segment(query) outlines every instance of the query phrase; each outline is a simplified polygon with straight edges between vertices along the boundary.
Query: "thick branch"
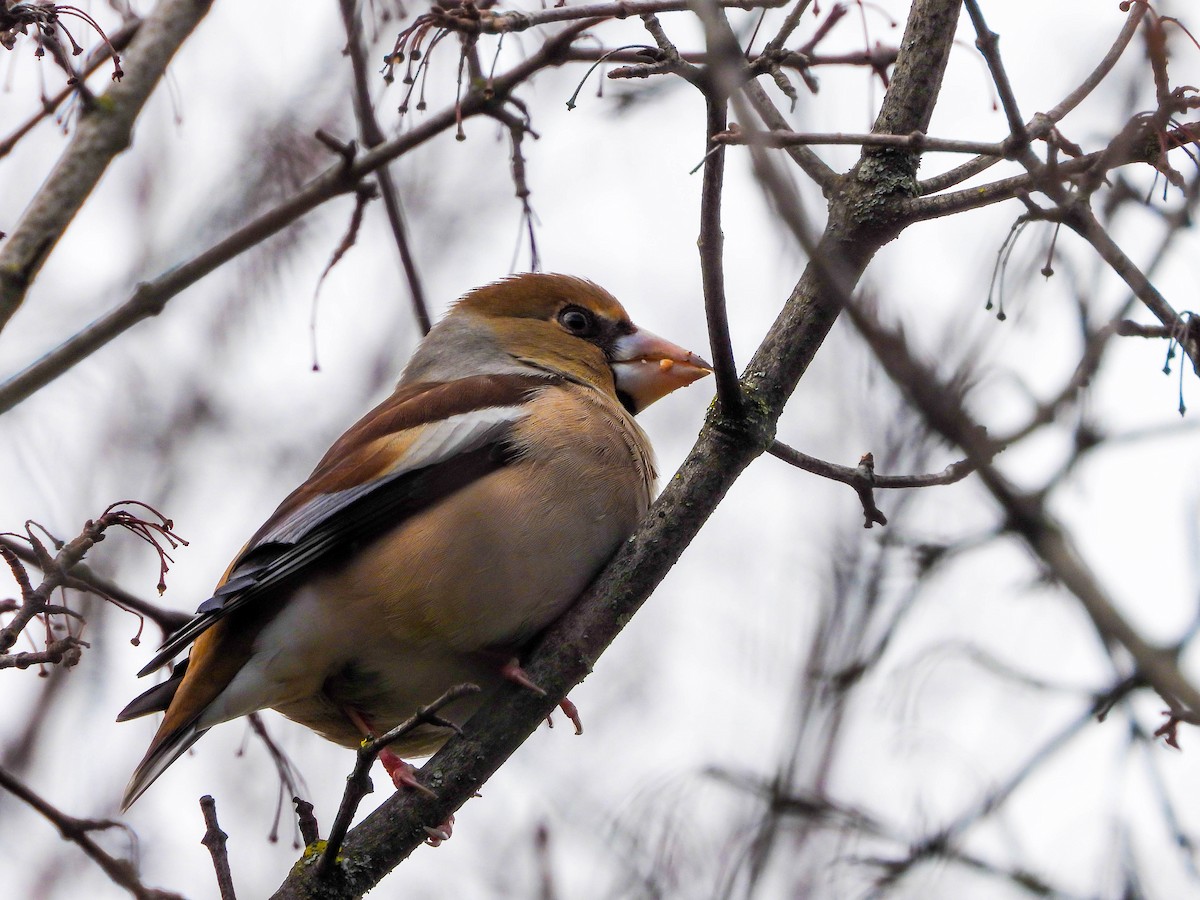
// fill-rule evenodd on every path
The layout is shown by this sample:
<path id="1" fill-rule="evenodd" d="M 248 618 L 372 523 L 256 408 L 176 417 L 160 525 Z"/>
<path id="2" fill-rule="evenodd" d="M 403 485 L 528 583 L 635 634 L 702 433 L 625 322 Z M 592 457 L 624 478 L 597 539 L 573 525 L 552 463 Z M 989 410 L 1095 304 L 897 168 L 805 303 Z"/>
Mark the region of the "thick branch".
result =
<path id="1" fill-rule="evenodd" d="M 144 105 L 165 72 L 167 64 L 211 6 L 211 0 L 163 0 L 145 20 L 129 47 L 125 63 L 126 75 L 88 108 L 76 127 L 74 137 L 0 251 L 0 331 L 23 303 L 26 293 L 50 253 L 107 168 L 110 162 L 130 145 L 133 126 Z"/>

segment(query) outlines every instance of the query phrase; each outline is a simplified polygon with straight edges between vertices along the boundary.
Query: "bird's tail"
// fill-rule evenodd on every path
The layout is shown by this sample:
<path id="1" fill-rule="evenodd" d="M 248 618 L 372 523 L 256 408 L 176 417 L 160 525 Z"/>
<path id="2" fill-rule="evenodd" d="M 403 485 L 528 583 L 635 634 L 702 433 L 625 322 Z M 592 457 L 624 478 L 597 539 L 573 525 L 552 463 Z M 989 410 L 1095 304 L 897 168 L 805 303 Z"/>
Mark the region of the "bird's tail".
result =
<path id="1" fill-rule="evenodd" d="M 144 757 L 137 767 L 127 786 L 122 803 L 122 811 L 126 811 L 174 761 L 185 752 L 206 732 L 208 728 L 201 728 L 194 721 L 165 733 L 161 728 Z"/>

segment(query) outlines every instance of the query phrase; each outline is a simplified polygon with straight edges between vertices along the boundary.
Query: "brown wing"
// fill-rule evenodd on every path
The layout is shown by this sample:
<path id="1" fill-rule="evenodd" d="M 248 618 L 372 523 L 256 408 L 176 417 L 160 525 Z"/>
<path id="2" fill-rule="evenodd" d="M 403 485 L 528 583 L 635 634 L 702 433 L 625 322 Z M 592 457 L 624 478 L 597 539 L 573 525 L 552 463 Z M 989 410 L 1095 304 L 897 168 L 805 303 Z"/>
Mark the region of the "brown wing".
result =
<path id="1" fill-rule="evenodd" d="M 138 674 L 144 675 L 159 668 L 230 612 L 258 599 L 286 593 L 287 587 L 304 578 L 313 566 L 330 564 L 341 550 L 363 542 L 395 526 L 405 518 L 507 462 L 506 438 L 512 425 L 524 416 L 524 405 L 533 392 L 553 382 L 543 377 L 518 375 L 490 375 L 432 384 L 404 386 L 337 440 L 305 483 L 288 496 L 237 557 L 212 597 L 200 605 L 194 618 L 167 640 L 153 659 Z"/>

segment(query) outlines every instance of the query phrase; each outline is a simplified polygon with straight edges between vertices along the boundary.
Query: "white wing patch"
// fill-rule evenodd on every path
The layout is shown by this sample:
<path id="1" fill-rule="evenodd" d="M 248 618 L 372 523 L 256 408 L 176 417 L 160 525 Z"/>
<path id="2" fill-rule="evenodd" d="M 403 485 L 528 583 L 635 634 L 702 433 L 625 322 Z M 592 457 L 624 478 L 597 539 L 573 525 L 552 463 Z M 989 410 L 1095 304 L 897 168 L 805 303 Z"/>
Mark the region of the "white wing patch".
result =
<path id="1" fill-rule="evenodd" d="M 495 439 L 528 414 L 527 405 L 480 408 L 420 426 L 416 437 L 403 455 L 387 473 L 364 484 L 318 497 L 298 508 L 255 542 L 255 547 L 272 542 L 295 544 L 309 531 L 356 499 L 409 472 L 446 461 L 484 446 Z"/>

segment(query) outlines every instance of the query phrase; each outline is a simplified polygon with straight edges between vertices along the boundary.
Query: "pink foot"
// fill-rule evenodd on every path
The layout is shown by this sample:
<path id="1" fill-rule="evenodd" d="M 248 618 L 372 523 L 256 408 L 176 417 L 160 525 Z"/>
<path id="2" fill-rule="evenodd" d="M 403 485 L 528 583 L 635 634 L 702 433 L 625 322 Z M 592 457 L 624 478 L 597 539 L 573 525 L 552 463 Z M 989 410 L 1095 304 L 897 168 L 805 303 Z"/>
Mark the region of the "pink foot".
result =
<path id="1" fill-rule="evenodd" d="M 500 672 L 505 679 L 513 682 L 539 695 L 545 695 L 545 690 L 532 681 L 520 665 L 517 658 L 513 657 L 501 667 Z"/>
<path id="2" fill-rule="evenodd" d="M 565 698 L 560 702 L 559 707 L 574 726 L 576 735 L 582 735 L 583 728 L 577 707 L 569 698 Z"/>
<path id="3" fill-rule="evenodd" d="M 379 759 L 397 789 L 409 788 L 417 790 L 431 797 L 437 797 L 434 792 L 417 780 L 415 767 L 401 758 L 389 748 L 384 748 L 379 754 Z"/>
<path id="4" fill-rule="evenodd" d="M 410 788 L 436 799 L 436 793 L 416 779 L 416 768 L 386 746 L 378 755 L 378 759 L 388 774 L 397 790 Z M 455 819 L 452 813 L 447 821 L 435 828 L 425 825 L 424 829 L 428 836 L 425 843 L 432 847 L 437 847 L 451 836 Z M 352 708 L 346 708 L 345 712 L 352 723 L 368 740 L 376 735 L 373 725 L 367 717 Z"/>
<path id="5" fill-rule="evenodd" d="M 455 820 L 454 814 L 451 814 L 447 821 L 436 828 L 428 826 L 423 827 L 428 836 L 425 842 L 428 845 L 436 848 L 451 837 Z"/>
<path id="6" fill-rule="evenodd" d="M 559 707 L 572 723 L 575 728 L 575 734 L 580 736 L 583 732 L 583 726 L 576 706 L 569 698 L 565 698 L 560 702 Z M 553 728 L 555 724 L 551 715 L 547 714 L 546 721 L 548 727 Z"/>
<path id="7" fill-rule="evenodd" d="M 502 677 L 538 694 L 544 696 L 547 692 L 533 681 L 519 664 L 518 658 L 513 657 L 500 668 Z M 584 732 L 577 707 L 569 698 L 565 698 L 559 703 L 559 707 L 575 727 L 575 732 L 578 736 Z M 553 727 L 553 720 L 547 715 L 548 726 Z"/>
<path id="8" fill-rule="evenodd" d="M 402 759 L 390 749 L 386 748 L 379 753 L 379 759 L 391 778 L 394 785 L 398 790 L 408 788 L 416 790 L 428 796 L 436 798 L 435 793 L 417 780 L 415 767 Z M 423 826 L 428 836 L 425 843 L 436 848 L 451 837 L 455 819 L 452 813 L 447 821 L 437 827 Z"/>

